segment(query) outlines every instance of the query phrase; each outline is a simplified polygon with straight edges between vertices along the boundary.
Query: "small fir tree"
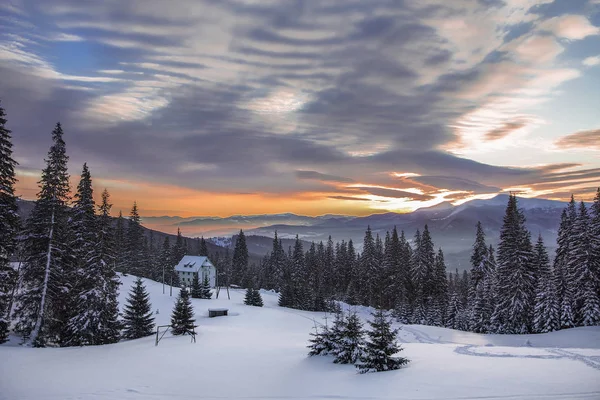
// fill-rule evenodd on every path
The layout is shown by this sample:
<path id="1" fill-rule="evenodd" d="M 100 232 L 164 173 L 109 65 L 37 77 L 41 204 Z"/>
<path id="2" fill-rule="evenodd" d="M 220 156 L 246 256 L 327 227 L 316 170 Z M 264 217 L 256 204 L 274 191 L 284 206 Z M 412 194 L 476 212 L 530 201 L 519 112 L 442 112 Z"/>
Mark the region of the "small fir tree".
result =
<path id="1" fill-rule="evenodd" d="M 202 290 L 202 286 L 200 282 L 199 274 L 195 272 L 191 287 L 191 291 L 190 292 L 191 298 L 196 298 L 198 299 L 203 298 L 202 295 L 203 294 Z"/>
<path id="2" fill-rule="evenodd" d="M 254 288 L 253 299 L 253 305 L 259 307 L 263 307 L 264 304 L 263 301 L 262 297 L 259 290 L 255 289 Z"/>
<path id="3" fill-rule="evenodd" d="M 171 317 L 171 330 L 173 335 L 194 334 L 194 323 L 195 321 L 193 308 L 190 299 L 188 291 L 184 289 L 181 289 Z"/>
<path id="4" fill-rule="evenodd" d="M 334 344 L 331 340 L 331 333 L 329 329 L 326 325 L 321 326 L 320 331 L 315 322 L 315 333 L 310 332 L 311 338 L 309 340 L 310 344 L 307 346 L 310 350 L 308 356 L 316 356 L 318 355 L 325 356 L 330 354 L 334 348 Z"/>
<path id="5" fill-rule="evenodd" d="M 212 298 L 212 294 L 208 275 L 205 275 L 204 278 L 201 289 L 201 293 L 200 298 L 203 299 L 210 299 Z"/>
<path id="6" fill-rule="evenodd" d="M 356 313 L 350 313 L 345 322 L 340 335 L 335 339 L 335 347 L 333 351 L 334 357 L 334 363 L 345 364 L 352 364 L 356 362 L 361 358 L 365 344 L 364 339 L 364 331 L 360 319 Z"/>
<path id="7" fill-rule="evenodd" d="M 394 357 L 395 354 L 403 350 L 396 342 L 396 338 L 398 330 L 392 330 L 391 324 L 383 310 L 379 309 L 373 314 L 374 320 L 369 322 L 371 329 L 368 333 L 369 339 L 366 344 L 364 353 L 360 360 L 356 365 L 360 373 L 389 371 L 398 369 L 409 362 L 408 358 L 398 357 Z"/>
<path id="8" fill-rule="evenodd" d="M 154 326 L 154 319 L 148 293 L 141 278 L 138 278 L 135 283 L 130 293 L 125 306 L 124 317 L 124 330 L 123 337 L 130 339 L 135 339 L 151 335 L 153 334 Z"/>

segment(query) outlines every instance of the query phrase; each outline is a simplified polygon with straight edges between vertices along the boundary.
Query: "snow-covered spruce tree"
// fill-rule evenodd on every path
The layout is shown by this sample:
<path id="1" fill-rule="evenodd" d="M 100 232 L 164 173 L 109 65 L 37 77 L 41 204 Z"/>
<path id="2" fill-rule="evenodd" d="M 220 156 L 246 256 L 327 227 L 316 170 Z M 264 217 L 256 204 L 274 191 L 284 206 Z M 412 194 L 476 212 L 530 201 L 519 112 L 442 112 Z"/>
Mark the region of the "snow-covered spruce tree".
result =
<path id="1" fill-rule="evenodd" d="M 12 144 L 11 131 L 5 125 L 7 121 L 5 112 L 0 104 L 0 233 L 0 277 L 0 344 L 7 340 L 10 321 L 10 311 L 9 307 L 11 294 L 17 282 L 17 272 L 10 267 L 9 261 L 16 248 L 16 236 L 19 229 L 19 218 L 17 212 L 17 206 L 14 186 L 16 182 L 15 173 L 16 162 L 12 157 Z"/>
<path id="2" fill-rule="evenodd" d="M 599 187 L 591 207 L 591 219 L 590 226 L 592 241 L 592 246 L 593 258 L 597 261 L 596 268 L 596 276 L 600 281 L 600 265 L 597 264 L 600 263 L 600 187 Z M 600 284 L 598 290 L 598 294 L 600 297 Z"/>
<path id="3" fill-rule="evenodd" d="M 178 298 L 171 316 L 171 330 L 173 335 L 193 334 L 194 330 L 194 322 L 195 322 L 193 309 L 187 289 L 181 289 Z"/>
<path id="4" fill-rule="evenodd" d="M 251 287 L 250 287 L 246 289 L 246 291 L 244 300 L 244 304 L 247 305 L 255 305 L 253 304 L 254 298 L 254 289 Z"/>
<path id="5" fill-rule="evenodd" d="M 533 251 L 530 238 L 530 234 L 525 227 L 525 218 L 523 212 L 519 210 L 516 195 L 510 195 L 500 234 L 500 242 L 498 247 L 497 286 L 496 290 L 497 302 L 492 318 L 492 325 L 498 328 L 497 333 L 519 334 L 532 332 L 536 280 L 536 273 L 533 261 Z"/>
<path id="6" fill-rule="evenodd" d="M 104 302 L 102 283 L 103 268 L 102 264 L 105 260 L 99 259 L 96 246 L 97 240 L 97 230 L 96 207 L 93 196 L 91 175 L 86 163 L 84 164 L 71 213 L 70 228 L 73 233 L 73 239 L 71 245 L 75 259 L 75 263 L 72 274 L 72 287 L 70 293 L 70 308 L 72 312 L 67 324 L 68 333 L 62 345 L 69 346 L 77 346 L 98 344 L 96 341 L 99 334 L 100 317 Z"/>
<path id="7" fill-rule="evenodd" d="M 249 256 L 244 233 L 240 229 L 235 245 L 232 260 L 231 282 L 238 285 L 242 285 L 242 280 L 248 268 Z"/>
<path id="8" fill-rule="evenodd" d="M 541 235 L 540 233 L 535 248 L 535 255 L 534 260 L 538 274 L 538 279 L 534 315 L 534 331 L 540 333 L 555 331 L 560 328 L 560 316 L 554 276 L 549 263 L 549 258 Z"/>
<path id="9" fill-rule="evenodd" d="M 577 289 L 574 296 L 575 302 L 575 315 L 577 325 L 584 326 L 600 325 L 600 300 L 598 294 L 598 289 L 600 282 L 597 275 L 597 271 L 600 270 L 600 260 L 595 259 L 592 244 L 595 240 L 592 236 L 592 231 L 590 227 L 590 219 L 584 202 L 582 200 L 572 231 L 573 239 L 569 254 L 568 268 L 573 274 L 573 280 Z"/>
<path id="10" fill-rule="evenodd" d="M 310 333 L 309 345 L 306 347 L 310 350 L 308 356 L 316 356 L 318 355 L 325 356 L 330 354 L 334 347 L 334 344 L 331 340 L 331 333 L 327 325 L 322 325 L 319 329 L 315 322 L 315 333 Z"/>
<path id="11" fill-rule="evenodd" d="M 380 295 L 377 293 L 375 284 L 379 265 L 378 250 L 370 226 L 368 226 L 363 241 L 363 250 L 358 261 L 358 285 L 356 285 L 359 303 L 365 305 L 373 305 Z"/>
<path id="12" fill-rule="evenodd" d="M 97 286 L 101 289 L 105 307 L 101 308 L 97 344 L 103 344 L 116 343 L 120 338 L 121 324 L 119 320 L 119 311 L 118 294 L 120 282 L 115 270 L 116 266 L 114 235 L 110 213 L 112 206 L 110 202 L 110 194 L 105 188 L 101 196 L 101 203 L 98 207 L 96 253 L 97 259 L 101 268 L 100 282 Z"/>
<path id="13" fill-rule="evenodd" d="M 203 298 L 202 295 L 202 285 L 200 281 L 199 273 L 195 273 L 193 277 L 192 286 L 191 284 L 190 290 L 190 294 L 191 298 L 196 298 L 198 299 Z"/>
<path id="14" fill-rule="evenodd" d="M 151 305 L 149 299 L 149 295 L 145 287 L 141 278 L 137 278 L 135 283 L 128 297 L 123 316 L 123 324 L 124 328 L 123 337 L 130 339 L 135 339 L 151 335 L 153 334 L 154 326 L 154 319 Z"/>
<path id="15" fill-rule="evenodd" d="M 141 225 L 141 219 L 138 208 L 137 203 L 134 201 L 128 222 L 125 240 L 124 273 L 131 274 L 137 276 L 147 276 L 149 271 L 146 271 L 144 245 L 144 234 Z"/>
<path id="16" fill-rule="evenodd" d="M 446 267 L 444 259 L 444 255 L 442 250 L 440 247 L 435 259 L 433 281 L 432 303 L 430 309 L 430 317 L 431 323 L 435 326 L 444 326 L 449 301 L 448 296 L 448 283 L 446 273 Z"/>
<path id="17" fill-rule="evenodd" d="M 359 361 L 355 364 L 360 373 L 379 372 L 399 369 L 410 361 L 406 358 L 393 356 L 403 350 L 396 342 L 397 332 L 399 331 L 391 328 L 391 323 L 383 310 L 379 309 L 372 314 L 374 320 L 369 322 L 371 329 L 367 332 L 368 338 L 364 351 Z"/>
<path id="18" fill-rule="evenodd" d="M 363 325 L 358 316 L 354 311 L 347 316 L 343 325 L 343 329 L 335 334 L 335 345 L 332 351 L 334 357 L 334 363 L 343 364 L 352 364 L 358 361 L 361 357 L 365 346 Z"/>
<path id="19" fill-rule="evenodd" d="M 200 294 L 200 298 L 203 299 L 211 299 L 212 295 L 210 283 L 208 275 L 205 275 L 202 284 Z"/>
<path id="20" fill-rule="evenodd" d="M 126 243 L 125 220 L 120 210 L 115 224 L 114 238 L 115 244 L 115 259 L 116 271 L 123 273 L 127 272 L 126 271 L 125 259 L 126 257 Z"/>
<path id="21" fill-rule="evenodd" d="M 245 299 L 244 300 L 244 304 L 254 306 L 261 307 L 264 305 L 263 302 L 262 297 L 260 294 L 259 290 L 252 288 L 248 288 L 246 291 Z"/>
<path id="22" fill-rule="evenodd" d="M 491 316 L 487 312 L 488 293 L 486 293 L 485 288 L 486 269 L 488 254 L 488 249 L 485 240 L 485 234 L 482 227 L 481 222 L 477 222 L 477 228 L 476 237 L 471 255 L 471 261 L 470 282 L 468 296 L 469 329 L 474 332 L 481 333 L 485 333 L 488 328 Z"/>
<path id="23" fill-rule="evenodd" d="M 562 213 L 557 238 L 557 246 L 553 266 L 553 270 L 555 282 L 554 283 L 556 290 L 559 307 L 559 326 L 561 329 L 575 327 L 575 321 L 573 313 L 574 297 L 572 285 L 572 277 L 568 270 L 567 265 L 569 258 L 569 251 L 571 232 L 571 223 L 566 208 Z"/>
<path id="24" fill-rule="evenodd" d="M 57 123 L 52 133 L 53 144 L 50 148 L 42 174 L 37 200 L 25 227 L 24 238 L 24 262 L 21 269 L 22 277 L 21 290 L 17 299 L 17 307 L 14 314 L 17 320 L 16 331 L 22 335 L 26 344 L 36 346 L 44 346 L 48 343 L 58 343 L 66 327 L 66 308 L 70 285 L 68 279 L 70 275 L 72 259 L 69 244 L 70 240 L 67 222 L 69 211 L 67 205 L 69 201 L 69 176 L 67 170 L 68 158 L 61 125 Z"/>

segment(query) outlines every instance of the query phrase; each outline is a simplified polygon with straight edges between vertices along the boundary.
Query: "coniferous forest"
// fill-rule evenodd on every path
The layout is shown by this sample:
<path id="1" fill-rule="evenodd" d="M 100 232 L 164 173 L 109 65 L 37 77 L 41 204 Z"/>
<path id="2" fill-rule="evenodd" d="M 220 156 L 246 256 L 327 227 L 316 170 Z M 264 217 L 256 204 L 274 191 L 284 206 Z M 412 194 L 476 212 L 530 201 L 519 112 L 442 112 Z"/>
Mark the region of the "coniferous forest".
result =
<path id="1" fill-rule="evenodd" d="M 124 323 L 119 315 L 117 296 L 119 285 L 117 271 L 178 285 L 174 267 L 185 254 L 209 255 L 217 267 L 220 284 L 253 289 L 260 288 L 279 292 L 279 306 L 320 312 L 335 309 L 335 301 L 387 310 L 401 323 L 433 325 L 482 333 L 527 333 L 546 332 L 578 326 L 600 325 L 600 188 L 591 206 L 571 200 L 563 212 L 559 228 L 556 254 L 549 255 L 541 237 L 527 230 L 525 218 L 515 195 L 510 196 L 496 249 L 486 241 L 484 226 L 475 226 L 470 271 L 448 273 L 442 248 L 437 248 L 426 225 L 411 236 L 394 228 L 382 237 L 367 226 L 360 253 L 352 241 L 313 243 L 306 250 L 297 236 L 294 247 L 285 249 L 275 233 L 271 252 L 259 263 L 250 263 L 244 233 L 240 231 L 232 255 L 227 251 L 209 254 L 205 240 L 184 238 L 180 231 L 173 245 L 168 237 L 160 244 L 141 227 L 138 205 L 133 204 L 128 218 L 111 216 L 110 194 L 104 189 L 99 205 L 95 202 L 92 172 L 84 163 L 78 183 L 72 190 L 69 183 L 67 147 L 62 126 L 58 122 L 51 133 L 52 144 L 45 159 L 35 205 L 28 220 L 19 220 L 14 189 L 16 163 L 12 155 L 11 131 L 7 129 L 5 111 L 0 107 L 0 321 L 0 343 L 6 341 L 10 330 L 21 336 L 25 344 L 36 346 L 74 346 L 113 343 L 122 338 L 124 326 L 128 326 L 125 337 L 151 332 L 150 305 L 143 304 L 143 287 L 134 288 L 130 310 L 142 310 Z M 191 297 L 211 298 L 207 282 L 196 281 Z M 131 324 L 136 318 L 145 321 L 141 329 Z M 18 269 L 11 268 L 10 259 L 18 259 Z"/>

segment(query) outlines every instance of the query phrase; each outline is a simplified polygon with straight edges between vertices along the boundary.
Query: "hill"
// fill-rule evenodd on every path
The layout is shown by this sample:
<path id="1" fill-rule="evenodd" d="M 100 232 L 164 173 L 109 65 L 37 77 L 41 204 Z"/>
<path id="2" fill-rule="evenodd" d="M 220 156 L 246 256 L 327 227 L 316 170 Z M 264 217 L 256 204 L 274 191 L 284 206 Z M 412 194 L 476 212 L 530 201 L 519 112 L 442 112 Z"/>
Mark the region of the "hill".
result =
<path id="1" fill-rule="evenodd" d="M 334 365 L 329 357 L 307 358 L 306 344 L 315 322 L 321 323 L 325 314 L 278 308 L 276 294 L 262 291 L 266 307 L 260 308 L 242 305 L 243 292 L 232 291 L 230 300 L 225 296 L 211 300 L 192 299 L 198 332 L 196 343 L 190 343 L 190 338 L 166 335 L 156 348 L 154 336 L 110 345 L 75 348 L 24 348 L 16 345 L 15 340 L 0 347 L 0 399 L 124 399 L 285 399 L 510 399 L 514 400 L 569 399 L 591 400 L 600 398 L 598 379 L 600 368 L 600 327 L 584 327 L 537 335 L 483 335 L 418 325 L 403 326 L 400 335 L 404 355 L 412 361 L 400 370 L 359 376 L 352 365 Z M 175 298 L 162 294 L 161 284 L 145 280 L 158 324 L 167 324 Z M 208 307 L 228 307 L 230 316 L 208 319 Z M 121 307 L 135 277 L 123 277 L 120 297 Z M 361 319 L 368 319 L 368 309 L 358 308 Z"/>

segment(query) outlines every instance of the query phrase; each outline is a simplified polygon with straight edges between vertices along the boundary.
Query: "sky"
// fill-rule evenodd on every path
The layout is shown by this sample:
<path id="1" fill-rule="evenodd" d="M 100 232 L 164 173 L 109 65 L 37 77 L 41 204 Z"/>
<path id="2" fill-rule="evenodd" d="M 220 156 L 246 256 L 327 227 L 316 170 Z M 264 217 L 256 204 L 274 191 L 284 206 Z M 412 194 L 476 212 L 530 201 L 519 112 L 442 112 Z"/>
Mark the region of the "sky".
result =
<path id="1" fill-rule="evenodd" d="M 313 216 L 328 213 L 362 215 L 385 211 L 405 212 L 447 201 L 455 204 L 511 191 L 529 197 L 591 199 L 600 181 L 600 0 L 319 0 L 113 0 L 90 2 L 75 0 L 5 0 L 0 5 L 0 98 L 13 134 L 15 158 L 18 162 L 18 195 L 33 200 L 55 122 L 62 122 L 74 185 L 85 161 L 90 166 L 97 194 L 107 187 L 117 210 L 127 213 L 135 199 L 143 215 L 215 216 L 289 212 Z"/>

